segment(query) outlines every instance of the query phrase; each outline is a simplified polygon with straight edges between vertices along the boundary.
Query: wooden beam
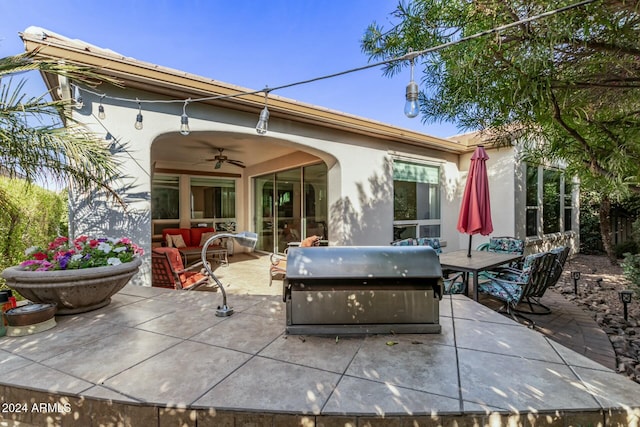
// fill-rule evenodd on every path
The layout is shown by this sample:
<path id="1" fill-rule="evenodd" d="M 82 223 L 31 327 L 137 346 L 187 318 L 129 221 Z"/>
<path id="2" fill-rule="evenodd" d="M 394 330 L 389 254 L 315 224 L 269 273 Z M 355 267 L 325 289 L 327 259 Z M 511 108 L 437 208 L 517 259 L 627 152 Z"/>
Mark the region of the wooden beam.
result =
<path id="1" fill-rule="evenodd" d="M 159 168 L 154 169 L 154 173 L 177 174 L 194 175 L 211 176 L 222 177 L 237 178 L 241 178 L 243 175 L 235 173 L 217 172 L 211 172 L 195 170 L 175 169 Z"/>

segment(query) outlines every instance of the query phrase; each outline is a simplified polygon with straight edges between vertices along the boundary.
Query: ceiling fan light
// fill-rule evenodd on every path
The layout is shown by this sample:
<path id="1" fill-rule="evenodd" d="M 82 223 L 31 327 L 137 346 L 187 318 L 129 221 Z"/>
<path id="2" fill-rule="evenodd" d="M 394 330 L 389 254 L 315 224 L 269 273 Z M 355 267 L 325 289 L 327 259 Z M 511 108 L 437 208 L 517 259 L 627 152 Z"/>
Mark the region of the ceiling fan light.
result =
<path id="1" fill-rule="evenodd" d="M 222 165 L 222 161 L 217 161 L 217 162 L 214 167 L 214 169 L 220 169 Z"/>

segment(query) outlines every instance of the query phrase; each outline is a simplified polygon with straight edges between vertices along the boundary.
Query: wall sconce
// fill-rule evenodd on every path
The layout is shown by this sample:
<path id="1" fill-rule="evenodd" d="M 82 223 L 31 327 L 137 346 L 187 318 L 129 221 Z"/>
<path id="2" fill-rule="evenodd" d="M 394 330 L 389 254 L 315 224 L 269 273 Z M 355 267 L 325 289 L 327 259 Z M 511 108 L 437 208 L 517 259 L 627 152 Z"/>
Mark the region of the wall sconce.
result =
<path id="1" fill-rule="evenodd" d="M 577 288 L 578 286 L 578 280 L 580 279 L 581 275 L 582 274 L 578 271 L 573 271 L 572 273 L 571 271 L 571 276 L 574 282 L 574 292 L 577 296 L 578 292 Z"/>
<path id="2" fill-rule="evenodd" d="M 633 291 L 627 290 L 621 290 L 623 291 L 619 291 L 619 296 L 620 300 L 623 304 L 623 310 L 624 320 L 627 321 L 628 319 L 628 312 L 627 305 L 632 302 Z"/>
<path id="3" fill-rule="evenodd" d="M 220 289 L 223 297 L 223 304 L 217 308 L 215 315 L 219 317 L 227 317 L 232 315 L 235 310 L 227 305 L 227 296 L 223 285 L 215 275 L 206 259 L 208 246 L 214 241 L 218 239 L 228 238 L 232 238 L 241 245 L 247 247 L 254 248 L 258 238 L 258 234 L 251 232 L 246 231 L 235 234 L 233 233 L 220 233 L 213 236 L 208 239 L 203 246 L 201 254 L 204 267 Z"/>

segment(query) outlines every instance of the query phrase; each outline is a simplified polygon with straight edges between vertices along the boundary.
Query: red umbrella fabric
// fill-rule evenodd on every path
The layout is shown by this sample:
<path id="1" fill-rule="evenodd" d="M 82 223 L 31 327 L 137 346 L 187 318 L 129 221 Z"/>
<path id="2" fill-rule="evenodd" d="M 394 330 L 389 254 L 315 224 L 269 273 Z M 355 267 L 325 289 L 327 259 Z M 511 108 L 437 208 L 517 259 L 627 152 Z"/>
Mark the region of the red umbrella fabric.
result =
<path id="1" fill-rule="evenodd" d="M 478 146 L 471 158 L 470 168 L 468 174 L 457 226 L 458 231 L 469 234 L 469 241 L 468 256 L 471 257 L 471 243 L 473 234 L 489 235 L 493 230 L 491 214 L 488 180 L 486 166 L 486 162 L 489 158 L 483 146 Z"/>

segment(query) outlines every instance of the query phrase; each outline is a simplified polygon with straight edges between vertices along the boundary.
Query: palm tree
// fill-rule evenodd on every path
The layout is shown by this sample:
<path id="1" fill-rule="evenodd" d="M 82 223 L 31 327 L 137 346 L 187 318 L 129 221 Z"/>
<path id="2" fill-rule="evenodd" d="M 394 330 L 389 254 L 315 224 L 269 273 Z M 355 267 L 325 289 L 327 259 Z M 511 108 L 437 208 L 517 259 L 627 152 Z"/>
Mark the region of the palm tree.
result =
<path id="1" fill-rule="evenodd" d="M 0 173 L 13 178 L 21 178 L 30 183 L 39 182 L 52 182 L 72 187 L 75 191 L 88 192 L 99 187 L 123 203 L 109 184 L 118 177 L 118 163 L 110 153 L 107 141 L 93 134 L 72 119 L 70 112 L 71 106 L 69 100 L 58 100 L 46 93 L 35 98 L 24 93 L 26 79 L 22 78 L 14 83 L 14 76 L 31 70 L 62 75 L 72 80 L 94 85 L 102 81 L 116 82 L 89 69 L 36 58 L 36 51 L 0 59 Z M 10 208 L 11 204 L 5 194 L 0 192 L 0 208 Z"/>

